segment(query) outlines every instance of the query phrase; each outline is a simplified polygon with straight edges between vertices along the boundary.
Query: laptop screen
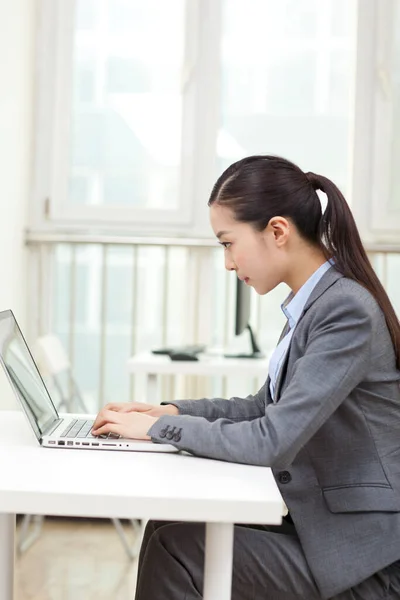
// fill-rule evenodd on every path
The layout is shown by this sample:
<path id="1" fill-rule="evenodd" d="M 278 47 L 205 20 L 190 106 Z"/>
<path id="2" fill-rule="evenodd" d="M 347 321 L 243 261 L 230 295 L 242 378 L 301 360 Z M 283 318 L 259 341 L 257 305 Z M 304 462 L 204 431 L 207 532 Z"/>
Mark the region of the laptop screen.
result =
<path id="1" fill-rule="evenodd" d="M 45 386 L 19 327 L 11 310 L 0 312 L 0 355 L 3 366 L 11 382 L 13 388 L 35 432 L 36 436 L 40 439 L 47 426 L 58 418 L 58 414 Z"/>

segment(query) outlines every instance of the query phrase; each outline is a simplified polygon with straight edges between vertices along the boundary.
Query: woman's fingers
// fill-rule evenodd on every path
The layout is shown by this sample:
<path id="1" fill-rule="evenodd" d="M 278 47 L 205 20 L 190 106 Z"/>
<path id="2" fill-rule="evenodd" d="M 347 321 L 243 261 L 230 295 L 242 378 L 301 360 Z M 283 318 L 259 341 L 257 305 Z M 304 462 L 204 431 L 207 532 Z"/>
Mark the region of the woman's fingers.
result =
<path id="1" fill-rule="evenodd" d="M 97 436 L 108 433 L 115 433 L 124 437 L 136 439 L 145 439 L 149 441 L 150 437 L 147 433 L 151 427 L 157 420 L 156 418 L 149 416 L 145 414 L 136 412 L 126 413 L 117 412 L 103 409 L 99 414 L 92 429 L 92 435 Z"/>
<path id="2" fill-rule="evenodd" d="M 121 417 L 118 412 L 112 410 L 104 409 L 98 414 L 91 430 L 97 432 L 98 428 L 101 427 L 107 423 L 121 423 Z"/>
<path id="3" fill-rule="evenodd" d="M 113 420 L 117 414 L 125 414 L 134 412 L 143 413 L 150 413 L 155 407 L 152 405 L 141 403 L 109 403 L 100 411 L 95 420 L 94 424 L 93 429 L 97 428 L 102 425 L 107 421 L 116 422 L 120 422 L 120 420 L 114 421 Z M 113 417 L 108 413 L 114 413 Z"/>
<path id="4" fill-rule="evenodd" d="M 125 437 L 124 432 L 123 434 L 124 428 L 125 427 L 121 424 L 115 423 L 107 423 L 97 429 L 95 435 L 98 436 L 105 434 L 112 433 Z"/>

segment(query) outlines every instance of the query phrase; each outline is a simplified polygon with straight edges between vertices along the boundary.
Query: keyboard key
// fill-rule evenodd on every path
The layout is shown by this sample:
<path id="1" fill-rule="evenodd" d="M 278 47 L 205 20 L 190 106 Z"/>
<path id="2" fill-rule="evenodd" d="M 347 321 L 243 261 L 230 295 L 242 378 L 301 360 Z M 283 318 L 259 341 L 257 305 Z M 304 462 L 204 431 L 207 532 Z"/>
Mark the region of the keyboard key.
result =
<path id="1" fill-rule="evenodd" d="M 73 421 L 69 423 L 65 430 L 63 432 L 60 437 L 66 437 L 69 432 L 75 425 L 77 421 L 78 420 L 73 420 Z"/>
<path id="2" fill-rule="evenodd" d="M 80 420 L 75 420 L 68 424 L 67 428 L 63 432 L 60 437 L 73 438 L 79 438 L 92 437 L 91 430 L 93 426 L 93 420 L 78 419 Z"/>

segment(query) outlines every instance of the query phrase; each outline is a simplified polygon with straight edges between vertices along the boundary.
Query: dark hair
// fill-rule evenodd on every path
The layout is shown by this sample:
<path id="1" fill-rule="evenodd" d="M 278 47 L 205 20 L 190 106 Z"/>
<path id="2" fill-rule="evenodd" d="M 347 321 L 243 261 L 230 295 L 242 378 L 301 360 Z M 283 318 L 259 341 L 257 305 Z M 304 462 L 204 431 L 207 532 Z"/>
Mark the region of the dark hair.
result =
<path id="1" fill-rule="evenodd" d="M 234 163 L 220 176 L 212 190 L 208 205 L 216 203 L 231 208 L 236 221 L 251 223 L 257 231 L 263 231 L 272 217 L 279 215 L 292 220 L 301 236 L 313 245 L 320 247 L 327 259 L 334 257 L 336 269 L 345 276 L 358 282 L 373 295 L 384 314 L 394 347 L 396 358 L 397 368 L 400 368 L 400 324 L 393 307 L 384 288 L 373 269 L 362 243 L 353 215 L 343 195 L 334 183 L 326 177 L 309 172 L 305 173 L 295 164 L 281 157 L 261 155 L 247 157 Z M 316 190 L 321 190 L 327 195 L 328 201 L 324 214 Z"/>

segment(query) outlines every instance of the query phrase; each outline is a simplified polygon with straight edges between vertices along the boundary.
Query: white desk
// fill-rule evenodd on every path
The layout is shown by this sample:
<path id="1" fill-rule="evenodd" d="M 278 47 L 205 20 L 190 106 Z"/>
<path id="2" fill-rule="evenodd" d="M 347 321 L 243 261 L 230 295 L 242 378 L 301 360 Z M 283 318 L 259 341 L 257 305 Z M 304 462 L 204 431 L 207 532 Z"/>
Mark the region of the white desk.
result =
<path id="1" fill-rule="evenodd" d="M 280 524 L 283 502 L 270 469 L 196 458 L 189 455 L 48 449 L 38 445 L 21 412 L 0 411 L 2 433 L 0 443 L 0 600 L 13 600 L 15 515 L 19 513 L 25 514 L 177 520 L 207 522 L 204 600 L 230 600 L 233 541 L 233 523 L 261 523 Z"/>
<path id="2" fill-rule="evenodd" d="M 215 376 L 230 376 L 263 377 L 266 381 L 268 374 L 268 367 L 269 361 L 266 359 L 241 359 L 227 358 L 217 355 L 199 355 L 199 361 L 172 361 L 168 356 L 160 355 L 155 355 L 151 353 L 141 353 L 134 356 L 128 360 L 128 371 L 131 373 L 140 373 L 146 375 L 146 399 L 148 403 L 157 404 L 158 394 L 158 375 L 192 375 Z"/>

